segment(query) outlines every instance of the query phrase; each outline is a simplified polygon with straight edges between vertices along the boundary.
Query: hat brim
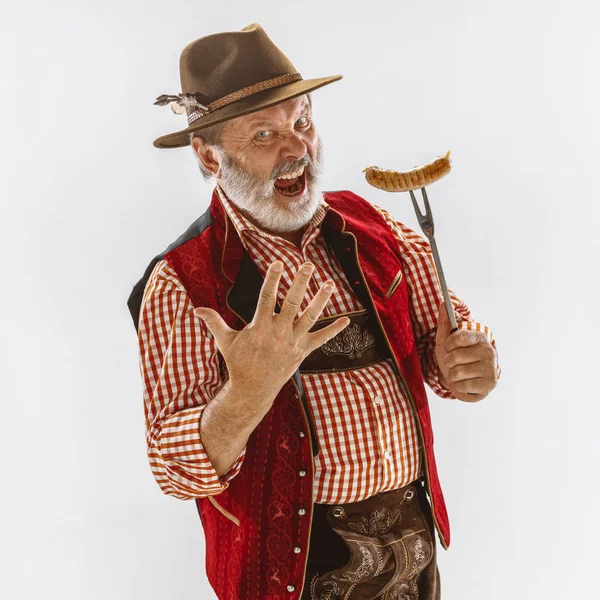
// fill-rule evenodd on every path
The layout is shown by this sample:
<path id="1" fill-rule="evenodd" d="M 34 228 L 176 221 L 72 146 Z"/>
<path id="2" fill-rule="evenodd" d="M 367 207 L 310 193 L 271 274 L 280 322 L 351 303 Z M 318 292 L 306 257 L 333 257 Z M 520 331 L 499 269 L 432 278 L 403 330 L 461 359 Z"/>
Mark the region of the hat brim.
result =
<path id="1" fill-rule="evenodd" d="M 209 126 L 270 107 L 286 100 L 299 96 L 333 82 L 342 79 L 342 74 L 328 77 L 297 81 L 292 83 L 253 94 L 245 98 L 236 101 L 218 110 L 203 117 L 185 129 L 180 131 L 161 136 L 154 140 L 153 144 L 156 148 L 165 149 L 190 146 L 190 133 L 197 131 Z"/>

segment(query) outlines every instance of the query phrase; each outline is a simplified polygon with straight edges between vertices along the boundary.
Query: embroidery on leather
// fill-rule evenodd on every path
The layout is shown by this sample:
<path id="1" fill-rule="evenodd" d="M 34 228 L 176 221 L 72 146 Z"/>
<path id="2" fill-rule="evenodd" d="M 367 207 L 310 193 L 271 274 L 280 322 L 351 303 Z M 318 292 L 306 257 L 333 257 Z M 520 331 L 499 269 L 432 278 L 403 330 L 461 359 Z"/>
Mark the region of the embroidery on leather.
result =
<path id="1" fill-rule="evenodd" d="M 375 545 L 374 549 L 378 557 L 378 562 L 376 570 L 374 574 L 374 577 L 378 575 L 382 572 L 384 564 L 384 557 L 383 552 L 379 550 Z"/>
<path id="2" fill-rule="evenodd" d="M 413 598 L 410 594 L 410 586 L 406 583 L 400 583 L 398 586 L 391 590 L 389 592 L 388 600 L 413 600 Z"/>
<path id="3" fill-rule="evenodd" d="M 337 583 L 333 581 L 326 581 L 323 585 L 323 590 L 317 599 L 314 595 L 313 598 L 315 600 L 334 600 L 338 597 L 344 595 L 346 591 L 344 587 L 339 587 Z"/>
<path id="4" fill-rule="evenodd" d="M 430 544 L 420 536 L 411 536 L 411 537 L 403 539 L 407 554 L 410 558 L 410 568 L 404 573 L 403 578 L 407 580 L 414 578 L 428 565 L 432 558 L 433 554 Z"/>
<path id="5" fill-rule="evenodd" d="M 363 558 L 360 566 L 354 571 L 345 571 L 339 579 L 342 581 L 356 583 L 360 581 L 373 571 L 374 563 L 374 559 L 372 554 L 369 549 L 363 546 L 358 546 Z"/>
<path id="6" fill-rule="evenodd" d="M 425 557 L 425 553 L 423 547 L 423 542 L 421 538 L 419 538 L 415 544 L 415 557 L 417 561 L 422 561 Z"/>
<path id="7" fill-rule="evenodd" d="M 328 356 L 335 354 L 340 354 L 347 355 L 349 359 L 360 358 L 366 350 L 375 344 L 375 338 L 366 329 L 361 332 L 359 324 L 354 324 L 348 326 L 334 337 L 320 346 L 321 351 Z"/>
<path id="8" fill-rule="evenodd" d="M 310 584 L 310 588 L 311 600 L 319 600 L 316 598 L 315 585 L 317 580 L 319 576 L 320 575 L 317 571 L 312 578 Z"/>
<path id="9" fill-rule="evenodd" d="M 353 530 L 365 535 L 374 535 L 385 531 L 395 523 L 400 520 L 402 514 L 399 509 L 389 510 L 385 508 L 373 511 L 369 520 L 365 517 L 363 517 L 358 521 L 348 523 L 348 527 Z"/>

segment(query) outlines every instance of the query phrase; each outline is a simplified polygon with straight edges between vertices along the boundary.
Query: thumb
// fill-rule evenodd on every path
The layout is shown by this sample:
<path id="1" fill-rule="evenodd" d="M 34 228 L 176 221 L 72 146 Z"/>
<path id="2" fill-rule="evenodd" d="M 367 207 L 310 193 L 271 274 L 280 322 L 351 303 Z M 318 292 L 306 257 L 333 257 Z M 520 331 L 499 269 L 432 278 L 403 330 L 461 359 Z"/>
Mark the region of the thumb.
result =
<path id="1" fill-rule="evenodd" d="M 226 323 L 219 313 L 214 310 L 207 307 L 198 307 L 193 310 L 195 316 L 203 320 L 209 331 L 215 339 L 220 350 L 226 348 L 229 344 L 229 335 L 234 332 Z"/>
<path id="2" fill-rule="evenodd" d="M 436 337 L 436 345 L 443 344 L 450 335 L 452 327 L 446 309 L 444 300 L 443 299 L 439 306 L 438 311 L 438 323 Z"/>

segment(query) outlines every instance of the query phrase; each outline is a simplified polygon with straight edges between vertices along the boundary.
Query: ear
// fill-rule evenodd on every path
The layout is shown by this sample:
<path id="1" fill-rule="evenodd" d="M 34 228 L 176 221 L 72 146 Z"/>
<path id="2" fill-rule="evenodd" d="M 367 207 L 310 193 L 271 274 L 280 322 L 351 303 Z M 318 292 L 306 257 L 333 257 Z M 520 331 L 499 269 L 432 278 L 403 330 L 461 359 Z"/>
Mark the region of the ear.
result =
<path id="1" fill-rule="evenodd" d="M 192 146 L 199 158 L 205 168 L 215 175 L 218 180 L 221 176 L 220 167 L 220 163 L 217 158 L 219 153 L 211 146 L 207 146 L 203 140 L 199 138 L 194 138 L 192 141 Z"/>

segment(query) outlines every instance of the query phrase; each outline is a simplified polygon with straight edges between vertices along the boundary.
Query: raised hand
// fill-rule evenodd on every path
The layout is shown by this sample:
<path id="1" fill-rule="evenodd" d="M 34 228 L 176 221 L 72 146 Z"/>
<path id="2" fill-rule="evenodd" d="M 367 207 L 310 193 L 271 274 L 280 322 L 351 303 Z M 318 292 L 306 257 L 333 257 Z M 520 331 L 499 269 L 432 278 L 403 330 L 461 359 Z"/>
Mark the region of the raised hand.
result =
<path id="1" fill-rule="evenodd" d="M 232 384 L 238 389 L 248 389 L 248 400 L 256 404 L 256 410 L 262 413 L 267 411 L 282 387 L 293 375 L 306 356 L 343 330 L 351 321 L 346 317 L 342 317 L 320 330 L 310 333 L 310 329 L 319 318 L 336 285 L 330 279 L 323 285 L 300 316 L 296 318 L 313 272 L 313 265 L 305 262 L 297 273 L 278 314 L 274 312 L 279 284 L 283 266 L 279 260 L 270 265 L 263 283 L 253 319 L 240 331 L 230 328 L 215 310 L 205 307 L 194 308 L 194 314 L 203 319 L 215 339 L 218 348 L 225 360 Z"/>

